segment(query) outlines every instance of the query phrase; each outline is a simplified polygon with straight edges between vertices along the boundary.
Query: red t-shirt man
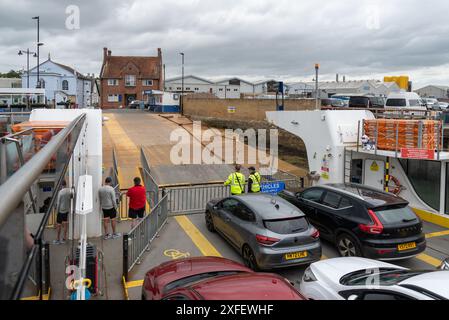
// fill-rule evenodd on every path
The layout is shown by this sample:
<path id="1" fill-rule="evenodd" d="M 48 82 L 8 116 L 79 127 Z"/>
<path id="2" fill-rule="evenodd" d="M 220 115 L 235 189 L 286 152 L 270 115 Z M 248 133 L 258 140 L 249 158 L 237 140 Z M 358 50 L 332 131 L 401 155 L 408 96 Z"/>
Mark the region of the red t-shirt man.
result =
<path id="1" fill-rule="evenodd" d="M 128 214 L 129 218 L 133 219 L 133 224 L 136 219 L 141 219 L 145 216 L 146 198 L 146 192 L 145 187 L 141 185 L 141 179 L 137 177 L 134 180 L 134 187 L 129 189 L 126 195 L 130 198 L 129 205 L 129 209 Z"/>

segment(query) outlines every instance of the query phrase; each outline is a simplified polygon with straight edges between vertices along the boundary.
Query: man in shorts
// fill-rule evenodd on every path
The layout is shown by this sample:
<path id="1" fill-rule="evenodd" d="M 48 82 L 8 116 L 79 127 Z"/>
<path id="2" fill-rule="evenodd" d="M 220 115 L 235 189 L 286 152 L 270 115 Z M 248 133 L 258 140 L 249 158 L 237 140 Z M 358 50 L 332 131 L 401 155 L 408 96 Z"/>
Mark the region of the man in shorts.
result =
<path id="1" fill-rule="evenodd" d="M 139 223 L 141 219 L 143 219 L 145 215 L 146 197 L 146 192 L 144 186 L 141 185 L 141 179 L 137 176 L 134 180 L 134 186 L 128 190 L 127 195 L 130 198 L 129 203 L 129 208 L 128 215 L 132 220 L 131 228 L 132 228 Z"/>
<path id="2" fill-rule="evenodd" d="M 103 215 L 104 240 L 120 238 L 121 234 L 116 232 L 117 203 L 115 190 L 112 186 L 112 178 L 108 177 L 105 180 L 105 185 L 99 188 L 99 194 L 100 208 L 102 209 Z M 108 230 L 109 221 L 110 222 L 113 234 L 111 235 Z"/>
<path id="3" fill-rule="evenodd" d="M 62 188 L 59 192 L 57 198 L 57 202 L 56 206 L 57 210 L 57 219 L 56 223 L 57 235 L 57 239 L 52 243 L 57 244 L 64 244 L 67 238 L 68 224 L 68 217 L 71 205 L 72 192 L 70 188 L 67 188 L 67 184 L 64 179 L 62 182 Z M 64 236 L 61 241 L 61 226 L 64 230 Z"/>

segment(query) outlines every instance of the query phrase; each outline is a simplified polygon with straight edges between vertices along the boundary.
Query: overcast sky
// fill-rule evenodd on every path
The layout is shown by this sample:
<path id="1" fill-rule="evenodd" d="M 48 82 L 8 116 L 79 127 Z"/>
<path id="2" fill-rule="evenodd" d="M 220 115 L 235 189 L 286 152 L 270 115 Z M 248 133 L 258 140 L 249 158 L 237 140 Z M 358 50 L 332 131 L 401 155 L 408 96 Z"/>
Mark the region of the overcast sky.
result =
<path id="1" fill-rule="evenodd" d="M 314 63 L 321 63 L 321 79 L 334 80 L 336 72 L 350 79 L 375 78 L 380 79 L 385 75 L 410 75 L 416 88 L 428 84 L 449 85 L 449 1 L 445 0 L 338 0 L 270 0 L 90 0 L 86 1 L 44 0 L 0 0 L 0 71 L 26 68 L 26 57 L 17 55 L 18 49 L 35 48 L 36 36 L 36 22 L 30 18 L 39 14 L 41 22 L 41 59 L 45 60 L 50 52 L 53 60 L 73 67 L 83 73 L 99 73 L 102 61 L 102 48 L 106 46 L 111 49 L 113 55 L 156 55 L 158 46 L 162 48 L 168 78 L 180 75 L 180 51 L 186 52 L 186 74 L 217 78 L 228 76 L 240 76 L 251 80 L 267 78 L 290 80 L 312 80 Z M 80 11 L 80 29 L 73 28 L 75 20 L 65 11 L 69 5 L 76 5 Z"/>

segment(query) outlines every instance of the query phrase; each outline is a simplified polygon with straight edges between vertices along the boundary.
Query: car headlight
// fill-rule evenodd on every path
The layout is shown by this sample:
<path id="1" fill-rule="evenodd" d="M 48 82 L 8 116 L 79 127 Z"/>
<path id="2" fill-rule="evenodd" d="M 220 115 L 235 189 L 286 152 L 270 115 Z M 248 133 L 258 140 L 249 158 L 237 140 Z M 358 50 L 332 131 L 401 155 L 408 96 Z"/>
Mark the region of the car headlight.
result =
<path id="1" fill-rule="evenodd" d="M 305 271 L 303 277 L 303 281 L 306 282 L 312 282 L 317 281 L 317 279 L 313 273 L 310 267 L 308 267 Z"/>

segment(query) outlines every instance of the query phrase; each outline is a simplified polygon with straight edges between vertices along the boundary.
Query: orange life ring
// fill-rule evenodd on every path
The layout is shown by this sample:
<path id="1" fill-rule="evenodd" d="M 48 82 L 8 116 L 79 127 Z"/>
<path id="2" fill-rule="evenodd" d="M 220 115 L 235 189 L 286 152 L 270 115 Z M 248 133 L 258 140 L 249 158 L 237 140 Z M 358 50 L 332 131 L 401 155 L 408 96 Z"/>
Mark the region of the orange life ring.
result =
<path id="1" fill-rule="evenodd" d="M 390 192 L 396 195 L 399 195 L 402 190 L 402 186 L 399 180 L 395 177 L 391 175 L 390 176 L 390 181 L 394 182 L 395 186 L 395 188 L 391 191 Z"/>

